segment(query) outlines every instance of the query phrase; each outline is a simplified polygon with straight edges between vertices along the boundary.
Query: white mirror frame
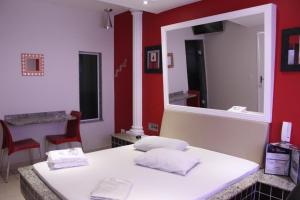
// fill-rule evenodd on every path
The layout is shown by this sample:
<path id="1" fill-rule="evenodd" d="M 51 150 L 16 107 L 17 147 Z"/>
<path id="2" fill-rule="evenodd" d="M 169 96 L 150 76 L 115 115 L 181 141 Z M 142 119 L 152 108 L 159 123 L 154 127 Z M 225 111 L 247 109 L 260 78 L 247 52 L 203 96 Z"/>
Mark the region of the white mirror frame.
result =
<path id="1" fill-rule="evenodd" d="M 186 112 L 219 116 L 226 117 L 236 118 L 248 120 L 266 122 L 270 123 L 272 120 L 273 94 L 274 82 L 274 71 L 275 57 L 276 23 L 276 5 L 272 4 L 265 4 L 267 5 L 258 6 L 240 10 L 225 13 L 193 20 L 183 22 L 161 27 L 162 44 L 163 70 L 164 104 L 164 108 L 170 110 L 174 110 Z M 229 20 L 241 17 L 252 16 L 250 15 L 264 14 L 264 27 L 265 39 L 264 44 L 265 48 L 264 53 L 265 58 L 264 63 L 264 72 L 265 76 L 264 89 L 264 112 L 262 113 L 248 111 L 246 112 L 237 113 L 224 110 L 211 109 L 207 108 L 198 108 L 185 106 L 175 105 L 169 103 L 168 71 L 167 56 L 167 32 L 170 31 L 189 27 L 197 25 L 205 24 L 220 21 Z"/>

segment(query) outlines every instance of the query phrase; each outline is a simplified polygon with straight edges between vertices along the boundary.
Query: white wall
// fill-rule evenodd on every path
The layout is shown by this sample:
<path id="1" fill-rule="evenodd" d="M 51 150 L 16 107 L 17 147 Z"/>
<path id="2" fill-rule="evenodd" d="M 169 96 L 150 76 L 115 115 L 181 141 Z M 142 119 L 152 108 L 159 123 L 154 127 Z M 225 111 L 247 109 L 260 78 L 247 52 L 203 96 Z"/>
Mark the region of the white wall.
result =
<path id="1" fill-rule="evenodd" d="M 224 32 L 208 34 L 205 35 L 205 58 L 207 74 L 208 102 L 209 108 L 222 109 L 226 110 L 234 105 L 239 106 L 246 106 L 251 111 L 258 111 L 258 104 L 257 59 L 257 32 L 263 30 L 262 26 L 251 27 L 249 28 L 229 22 L 224 22 L 225 28 Z"/>
<path id="2" fill-rule="evenodd" d="M 187 92 L 188 88 L 187 71 L 186 55 L 185 44 L 185 40 L 197 40 L 204 39 L 203 35 L 194 35 L 192 29 L 193 28 L 185 28 L 183 29 L 175 30 L 167 32 L 167 45 L 168 53 L 173 53 L 174 63 L 174 68 L 169 68 L 168 70 L 169 92 L 170 93 L 181 91 Z"/>
<path id="3" fill-rule="evenodd" d="M 78 52 L 83 51 L 98 52 L 102 53 L 102 84 L 103 118 L 105 121 L 81 124 L 81 134 L 85 150 L 89 151 L 110 145 L 110 136 L 114 131 L 114 106 L 113 51 L 113 30 L 106 31 L 102 26 L 101 12 L 99 12 L 61 5 L 38 0 L 0 0 L 0 89 L 1 93 L 0 98 L 0 119 L 9 114 L 14 114 L 65 110 L 69 112 L 74 109 L 79 110 L 79 87 Z M 22 139 L 28 137 L 34 138 L 44 144 L 44 136 L 47 134 L 59 134 L 64 132 L 64 123 L 47 124 L 13 128 L 15 139 Z M 21 53 L 43 53 L 45 60 L 45 75 L 40 77 L 25 77 L 21 75 Z M 14 162 L 21 162 L 28 159 L 27 154 L 25 156 L 19 155 L 14 156 Z"/>

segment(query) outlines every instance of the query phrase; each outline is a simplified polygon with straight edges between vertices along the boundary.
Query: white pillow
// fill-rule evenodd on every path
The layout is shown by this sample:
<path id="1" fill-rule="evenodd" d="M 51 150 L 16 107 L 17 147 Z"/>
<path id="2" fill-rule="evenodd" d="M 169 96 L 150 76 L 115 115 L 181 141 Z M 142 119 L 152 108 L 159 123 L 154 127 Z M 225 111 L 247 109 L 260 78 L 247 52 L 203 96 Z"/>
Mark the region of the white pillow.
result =
<path id="1" fill-rule="evenodd" d="M 145 153 L 134 159 L 135 164 L 164 171 L 181 175 L 186 175 L 190 169 L 194 167 L 199 163 L 199 159 L 192 155 L 186 152 L 170 149 L 158 148 L 149 151 Z"/>
<path id="2" fill-rule="evenodd" d="M 182 140 L 156 136 L 146 136 L 136 142 L 135 141 L 134 147 L 139 150 L 144 151 L 148 151 L 152 149 L 159 148 L 163 148 L 180 150 L 182 151 L 186 149 L 186 148 L 189 144 L 186 142 Z"/>

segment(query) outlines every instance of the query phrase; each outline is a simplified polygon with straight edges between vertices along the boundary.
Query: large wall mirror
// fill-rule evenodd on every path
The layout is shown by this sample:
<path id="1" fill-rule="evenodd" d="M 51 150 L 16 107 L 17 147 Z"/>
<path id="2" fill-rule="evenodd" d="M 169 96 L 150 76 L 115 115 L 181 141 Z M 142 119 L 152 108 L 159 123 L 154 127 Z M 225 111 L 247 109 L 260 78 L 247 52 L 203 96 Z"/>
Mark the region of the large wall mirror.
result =
<path id="1" fill-rule="evenodd" d="M 271 4 L 254 7 L 198 19 L 170 25 L 162 27 L 162 44 L 163 64 L 164 86 L 164 101 L 165 109 L 174 109 L 182 111 L 207 114 L 267 122 L 271 122 L 272 113 L 274 65 L 276 10 L 276 6 Z M 168 54 L 173 56 L 173 64 L 172 68 L 168 68 Z"/>

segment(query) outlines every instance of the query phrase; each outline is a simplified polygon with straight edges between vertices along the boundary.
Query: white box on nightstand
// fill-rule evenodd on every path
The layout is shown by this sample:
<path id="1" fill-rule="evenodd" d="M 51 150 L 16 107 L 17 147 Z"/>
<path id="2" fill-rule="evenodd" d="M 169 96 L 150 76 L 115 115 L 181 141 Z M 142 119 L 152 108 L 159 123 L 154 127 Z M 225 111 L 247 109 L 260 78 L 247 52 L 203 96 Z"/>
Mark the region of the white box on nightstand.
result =
<path id="1" fill-rule="evenodd" d="M 266 148 L 265 168 L 265 173 L 267 174 L 280 175 L 287 176 L 289 175 L 290 165 L 290 158 L 291 150 L 286 148 L 281 147 L 279 144 L 268 144 Z"/>

